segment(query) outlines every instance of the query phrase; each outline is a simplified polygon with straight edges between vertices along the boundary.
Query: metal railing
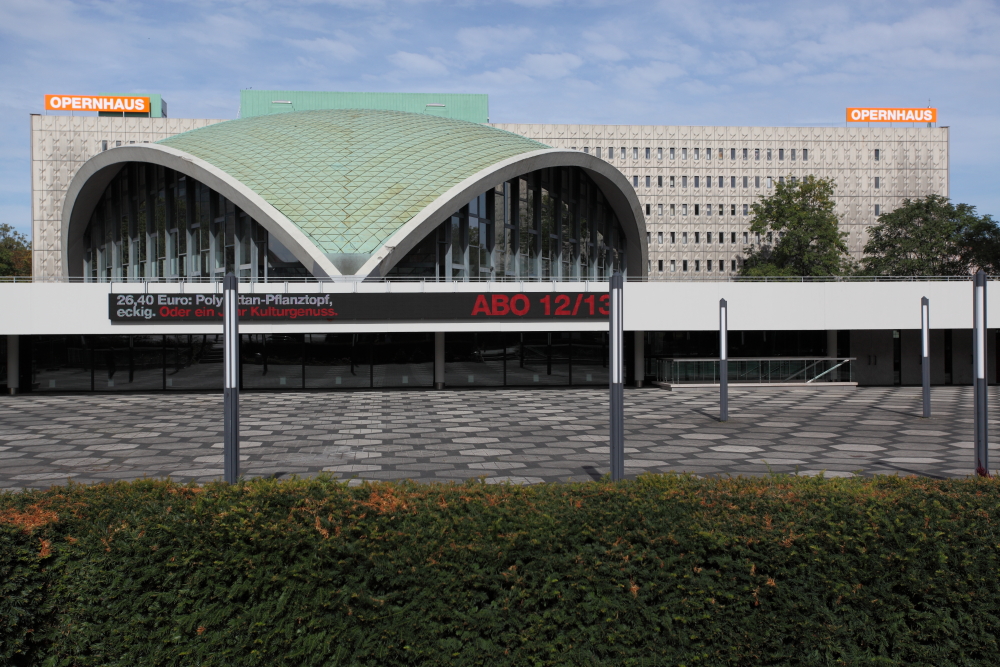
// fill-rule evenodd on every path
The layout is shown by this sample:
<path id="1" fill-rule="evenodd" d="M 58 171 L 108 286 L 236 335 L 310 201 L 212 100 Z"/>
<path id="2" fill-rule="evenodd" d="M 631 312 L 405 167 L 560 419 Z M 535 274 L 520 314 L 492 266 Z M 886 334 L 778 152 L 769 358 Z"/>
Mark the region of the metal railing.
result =
<path id="1" fill-rule="evenodd" d="M 728 358 L 728 378 L 729 384 L 817 384 L 837 382 L 854 382 L 853 371 L 853 357 L 770 357 L 766 358 Z M 651 358 L 646 360 L 646 374 L 657 378 L 657 382 L 668 384 L 720 384 L 720 365 L 718 358 Z"/>

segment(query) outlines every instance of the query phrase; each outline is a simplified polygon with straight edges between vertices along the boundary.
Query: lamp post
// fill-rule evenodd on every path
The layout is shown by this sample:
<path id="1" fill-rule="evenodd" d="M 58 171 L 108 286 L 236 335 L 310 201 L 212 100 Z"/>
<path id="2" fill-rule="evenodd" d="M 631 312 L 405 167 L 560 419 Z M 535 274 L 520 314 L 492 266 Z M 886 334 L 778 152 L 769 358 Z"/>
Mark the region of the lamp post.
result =
<path id="1" fill-rule="evenodd" d="M 728 357 L 727 352 L 728 308 L 726 299 L 720 299 L 719 306 L 720 357 L 720 421 L 724 422 L 728 420 Z"/>
<path id="2" fill-rule="evenodd" d="M 929 301 L 927 297 L 921 297 L 921 330 L 922 352 L 922 378 L 923 418 L 930 418 L 931 414 L 930 387 L 930 361 L 929 357 L 930 353 L 929 328 Z"/>
<path id="3" fill-rule="evenodd" d="M 233 273 L 228 273 L 224 279 L 223 303 L 224 349 L 224 478 L 227 483 L 235 483 L 239 476 L 239 345 L 238 279 Z"/>
<path id="4" fill-rule="evenodd" d="M 975 468 L 976 474 L 984 476 L 989 475 L 988 458 L 987 384 L 986 361 L 986 331 L 987 323 L 986 300 L 986 274 L 980 269 L 974 277 L 973 321 L 973 358 L 974 410 Z"/>
<path id="5" fill-rule="evenodd" d="M 623 275 L 619 272 L 615 272 L 610 279 L 609 328 L 609 347 L 610 357 L 609 361 L 610 407 L 610 460 L 612 481 L 624 479 L 624 423 L 623 376 Z"/>

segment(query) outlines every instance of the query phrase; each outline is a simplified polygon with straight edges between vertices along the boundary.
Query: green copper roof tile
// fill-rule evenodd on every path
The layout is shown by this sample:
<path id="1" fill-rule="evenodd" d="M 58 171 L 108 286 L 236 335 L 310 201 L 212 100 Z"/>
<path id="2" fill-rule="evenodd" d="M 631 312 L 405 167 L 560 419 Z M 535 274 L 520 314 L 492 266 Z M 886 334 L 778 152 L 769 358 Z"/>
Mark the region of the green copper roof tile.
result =
<path id="1" fill-rule="evenodd" d="M 397 230 L 444 192 L 468 177 L 504 159 L 549 147 L 523 137 L 479 124 L 429 115 L 401 112 L 351 109 L 282 113 L 220 123 L 178 135 L 158 142 L 188 153 L 218 167 L 260 195 L 300 228 L 325 253 L 373 253 Z"/>

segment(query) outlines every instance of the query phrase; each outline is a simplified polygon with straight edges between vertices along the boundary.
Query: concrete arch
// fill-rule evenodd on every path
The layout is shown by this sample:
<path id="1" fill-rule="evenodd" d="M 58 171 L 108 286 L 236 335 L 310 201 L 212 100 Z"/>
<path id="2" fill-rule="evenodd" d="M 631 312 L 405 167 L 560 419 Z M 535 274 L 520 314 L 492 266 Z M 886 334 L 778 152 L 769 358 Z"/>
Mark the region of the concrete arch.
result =
<path id="1" fill-rule="evenodd" d="M 68 188 L 61 219 L 61 238 L 64 276 L 81 275 L 83 258 L 83 236 L 93 211 L 108 185 L 126 163 L 133 162 L 156 164 L 176 171 L 199 181 L 227 198 L 253 218 L 280 241 L 313 276 L 320 278 L 341 275 L 334 265 L 294 223 L 258 194 L 222 170 L 206 161 L 174 148 L 157 144 L 143 144 L 118 147 L 100 153 L 86 162 L 75 175 Z"/>
<path id="2" fill-rule="evenodd" d="M 645 216 L 635 190 L 625 175 L 601 159 L 579 151 L 563 149 L 543 149 L 511 157 L 468 177 L 445 192 L 395 232 L 357 272 L 359 276 L 383 276 L 446 218 L 479 194 L 508 180 L 540 169 L 552 167 L 580 167 L 595 181 L 618 218 L 626 235 L 628 268 L 639 267 L 635 275 L 647 276 L 646 260 L 648 248 L 646 239 Z"/>

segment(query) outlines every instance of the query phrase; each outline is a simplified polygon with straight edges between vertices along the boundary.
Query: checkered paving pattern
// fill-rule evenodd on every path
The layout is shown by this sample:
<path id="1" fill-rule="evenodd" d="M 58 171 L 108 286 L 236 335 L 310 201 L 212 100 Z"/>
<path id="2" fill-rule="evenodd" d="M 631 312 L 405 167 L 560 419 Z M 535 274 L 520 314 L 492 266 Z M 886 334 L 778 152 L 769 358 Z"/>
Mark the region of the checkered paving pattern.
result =
<path id="1" fill-rule="evenodd" d="M 324 472 L 343 479 L 441 481 L 482 477 L 491 482 L 529 483 L 595 479 L 608 472 L 607 391 L 595 389 L 312 392 L 243 394 L 241 405 L 241 472 L 246 476 L 309 476 Z M 972 468 L 972 391 L 970 387 L 935 387 L 932 419 L 920 419 L 920 389 L 909 388 L 809 389 L 736 389 L 730 392 L 730 422 L 719 422 L 716 390 L 665 391 L 654 389 L 626 390 L 626 473 L 685 471 L 701 475 L 761 475 L 769 471 L 843 476 L 874 473 L 950 477 L 970 475 Z M 207 394 L 25 395 L 0 399 L 0 489 L 42 488 L 72 479 L 81 483 L 150 477 L 203 482 L 222 477 L 222 396 Z M 992 403 L 996 405 L 997 389 L 991 389 Z"/>

